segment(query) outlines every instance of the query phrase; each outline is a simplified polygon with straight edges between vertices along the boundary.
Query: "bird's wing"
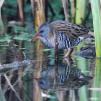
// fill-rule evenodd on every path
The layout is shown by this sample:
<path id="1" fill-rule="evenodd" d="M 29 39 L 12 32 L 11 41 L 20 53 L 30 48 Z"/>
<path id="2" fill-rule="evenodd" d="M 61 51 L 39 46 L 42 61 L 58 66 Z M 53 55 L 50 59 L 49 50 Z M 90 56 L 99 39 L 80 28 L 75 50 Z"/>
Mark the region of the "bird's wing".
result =
<path id="1" fill-rule="evenodd" d="M 70 23 L 71 22 L 63 21 L 55 21 L 51 23 L 50 24 L 51 29 L 54 29 L 52 30 L 58 32 L 56 33 L 60 32 L 64 33 L 66 35 L 71 39 L 75 39 L 80 36 L 86 34 L 88 34 L 89 30 L 83 26 L 78 25 Z"/>

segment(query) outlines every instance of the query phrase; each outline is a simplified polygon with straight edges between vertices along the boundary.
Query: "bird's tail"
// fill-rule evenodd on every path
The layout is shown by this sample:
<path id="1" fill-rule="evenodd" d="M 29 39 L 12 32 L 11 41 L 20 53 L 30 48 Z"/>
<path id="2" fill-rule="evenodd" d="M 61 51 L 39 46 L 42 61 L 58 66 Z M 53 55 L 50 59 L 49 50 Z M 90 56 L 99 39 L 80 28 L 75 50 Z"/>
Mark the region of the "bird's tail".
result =
<path id="1" fill-rule="evenodd" d="M 89 31 L 88 34 L 92 35 L 93 36 L 94 36 L 94 32 Z"/>
<path id="2" fill-rule="evenodd" d="M 90 31 L 89 30 L 88 34 L 85 34 L 78 37 L 81 39 L 81 40 L 89 38 L 92 39 L 94 39 L 94 33 Z"/>

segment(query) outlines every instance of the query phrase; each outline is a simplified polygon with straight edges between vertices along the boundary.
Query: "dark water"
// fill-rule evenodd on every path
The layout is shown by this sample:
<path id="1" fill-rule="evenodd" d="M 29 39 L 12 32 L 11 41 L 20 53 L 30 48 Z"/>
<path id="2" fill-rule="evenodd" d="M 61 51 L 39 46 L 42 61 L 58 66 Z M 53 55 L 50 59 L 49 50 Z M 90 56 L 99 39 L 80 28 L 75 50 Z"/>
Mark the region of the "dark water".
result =
<path id="1" fill-rule="evenodd" d="M 96 59 L 92 57 L 88 58 L 86 58 L 79 56 L 74 55 L 74 56 L 68 59 L 68 58 L 63 59 L 63 57 L 58 57 L 58 60 L 52 64 L 51 63 L 52 60 L 53 62 L 53 58 L 51 58 L 49 59 L 47 64 L 45 65 L 44 66 L 41 73 L 41 78 L 39 82 L 39 85 L 43 92 L 44 92 L 48 95 L 47 96 L 44 100 L 45 101 L 80 101 L 101 101 L 101 96 L 100 98 L 101 92 L 101 61 L 100 59 Z"/>
<path id="2" fill-rule="evenodd" d="M 63 55 L 60 51 L 56 59 L 54 55 L 54 51 L 46 50 L 44 50 L 44 56 L 42 60 L 41 61 L 41 66 L 39 60 L 33 59 L 37 62 L 33 62 L 33 66 L 31 65 L 32 61 L 31 62 L 27 61 L 26 63 L 28 64 L 25 69 L 24 67 L 23 73 L 21 72 L 24 78 L 26 78 L 29 80 L 19 79 L 23 82 L 22 86 L 24 89 L 22 90 L 20 91 L 20 89 L 22 89 L 17 87 L 19 86 L 14 86 L 14 88 L 19 90 L 19 91 L 21 92 L 17 94 L 21 96 L 20 93 L 24 90 L 24 94 L 26 94 L 20 99 L 24 99 L 21 101 L 33 101 L 32 98 L 33 100 L 33 92 L 34 94 L 34 98 L 41 98 L 34 101 L 101 101 L 101 59 L 95 59 L 95 57 L 88 56 L 88 58 L 86 58 L 73 54 L 74 55 L 70 57 L 72 58 L 63 58 Z M 7 101 L 12 101 L 12 99 L 17 99 L 14 101 L 19 101 L 19 99 L 14 93 L 10 93 L 11 95 L 7 94 L 10 92 L 8 91 L 5 93 L 6 97 Z M 16 68 L 14 73 L 13 74 L 13 78 L 12 85 L 15 84 L 15 83 L 19 76 L 15 77 L 17 74 L 18 72 L 16 71 L 18 68 L 18 62 L 12 65 L 15 69 Z M 31 74 L 27 73 L 29 72 L 33 73 L 34 70 L 34 79 L 33 79 Z M 18 57 L 21 57 L 17 54 L 18 56 L 16 57 L 20 59 L 20 61 L 22 61 L 24 60 Z M 1 83 L 4 87 L 5 82 L 4 81 L 2 82 L 1 80 Z M 32 81 L 35 83 L 33 85 Z M 6 70 L 9 71 L 9 68 Z M 26 76 L 26 74 L 28 74 L 27 77 Z M 10 75 L 9 72 L 8 75 Z M 22 75 L 20 74 L 18 74 L 18 75 Z M 29 79 L 30 76 L 31 75 L 31 79 L 30 77 Z M 31 88 L 34 88 L 34 91 L 33 89 Z M 1 69 L 0 72 L 1 74 Z M 7 71 L 2 71 L 5 72 Z M 24 96 L 27 95 L 26 97 Z M 8 98 L 10 98 L 11 96 L 11 99 Z M 35 79 L 35 81 L 33 81 L 34 80 Z"/>

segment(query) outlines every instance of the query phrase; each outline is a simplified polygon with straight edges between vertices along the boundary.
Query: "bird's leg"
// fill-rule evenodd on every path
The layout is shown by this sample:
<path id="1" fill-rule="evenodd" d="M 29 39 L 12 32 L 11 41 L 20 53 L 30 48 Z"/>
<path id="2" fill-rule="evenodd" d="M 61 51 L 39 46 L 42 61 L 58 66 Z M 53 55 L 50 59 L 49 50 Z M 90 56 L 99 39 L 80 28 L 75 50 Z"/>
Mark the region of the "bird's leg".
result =
<path id="1" fill-rule="evenodd" d="M 66 59 L 66 57 L 70 57 L 73 51 L 73 48 L 68 48 L 68 50 L 64 56 Z"/>

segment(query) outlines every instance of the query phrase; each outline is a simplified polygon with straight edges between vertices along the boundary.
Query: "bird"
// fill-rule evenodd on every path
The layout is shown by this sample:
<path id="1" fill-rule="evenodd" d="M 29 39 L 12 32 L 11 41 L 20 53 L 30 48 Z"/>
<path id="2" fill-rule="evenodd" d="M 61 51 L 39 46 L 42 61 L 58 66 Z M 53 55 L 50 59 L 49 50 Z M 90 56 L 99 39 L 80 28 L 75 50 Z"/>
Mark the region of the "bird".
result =
<path id="1" fill-rule="evenodd" d="M 87 28 L 82 25 L 73 24 L 73 23 L 66 21 L 60 20 L 57 20 L 53 21 L 49 23 L 45 23 L 40 26 L 37 33 L 36 33 L 32 39 L 32 41 L 36 41 L 34 40 L 39 39 L 41 40 L 43 44 L 49 48 L 55 48 L 57 43 L 58 49 L 68 49 L 68 51 L 65 55 L 65 57 L 69 57 L 70 56 L 72 52 L 74 47 L 78 45 L 82 40 L 87 38 L 91 36 L 92 36 L 88 28 Z"/>

